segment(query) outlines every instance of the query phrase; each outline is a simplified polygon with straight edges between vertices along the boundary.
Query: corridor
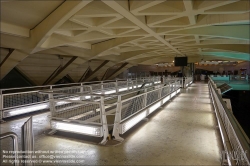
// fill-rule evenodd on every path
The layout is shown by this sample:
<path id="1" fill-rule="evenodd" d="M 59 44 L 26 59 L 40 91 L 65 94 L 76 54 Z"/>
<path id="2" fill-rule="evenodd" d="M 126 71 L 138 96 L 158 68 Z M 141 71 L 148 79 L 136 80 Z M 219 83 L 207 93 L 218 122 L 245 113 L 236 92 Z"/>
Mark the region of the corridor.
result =
<path id="1" fill-rule="evenodd" d="M 175 97 L 160 109 L 148 117 L 148 120 L 144 120 L 134 127 L 133 129 L 122 136 L 125 140 L 121 143 L 112 141 L 105 146 L 98 145 L 97 142 L 101 140 L 92 139 L 94 138 L 75 134 L 71 134 L 69 139 L 69 133 L 59 132 L 52 136 L 47 134 L 49 130 L 49 113 L 42 113 L 33 117 L 35 144 L 35 151 L 41 150 L 42 151 L 79 151 L 77 158 L 82 161 L 78 165 L 220 165 L 220 154 L 222 146 L 218 128 L 216 128 L 216 121 L 209 96 L 208 85 L 204 83 L 194 83 Z M 21 125 L 28 119 L 25 118 L 7 122 L 1 125 L 1 132 L 13 131 L 20 135 Z M 6 144 L 2 143 L 3 150 L 6 148 Z M 50 163 L 50 165 L 58 165 L 55 163 Z M 69 165 L 61 163 L 59 165 Z"/>

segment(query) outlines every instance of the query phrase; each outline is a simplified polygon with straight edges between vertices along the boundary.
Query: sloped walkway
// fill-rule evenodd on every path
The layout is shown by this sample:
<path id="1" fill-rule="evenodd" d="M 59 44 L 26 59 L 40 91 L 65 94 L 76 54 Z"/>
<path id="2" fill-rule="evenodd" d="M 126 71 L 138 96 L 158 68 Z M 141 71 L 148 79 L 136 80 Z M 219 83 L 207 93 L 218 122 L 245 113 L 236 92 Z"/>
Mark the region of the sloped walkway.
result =
<path id="1" fill-rule="evenodd" d="M 48 150 L 55 151 L 79 151 L 77 159 L 81 160 L 79 164 L 76 163 L 71 165 L 220 165 L 220 154 L 222 147 L 218 129 L 216 127 L 216 121 L 209 96 L 208 85 L 204 83 L 195 83 L 185 89 L 171 101 L 166 104 L 162 109 L 157 111 L 149 117 L 148 121 L 142 121 L 130 131 L 124 135 L 125 141 L 115 146 L 103 146 L 93 143 L 87 142 L 84 136 L 77 136 L 67 133 L 61 134 L 59 133 L 52 136 L 45 134 L 49 127 L 49 113 L 40 114 L 33 117 L 35 141 L 35 150 L 48 151 Z M 1 129 L 3 133 L 11 130 L 20 134 L 19 129 L 23 123 L 28 118 L 24 118 L 2 124 Z M 48 165 L 69 165 L 61 163 L 59 164 L 51 163 Z M 67 136 L 71 137 L 69 140 Z M 4 145 L 3 141 L 1 144 Z M 44 165 L 40 163 L 39 165 Z"/>

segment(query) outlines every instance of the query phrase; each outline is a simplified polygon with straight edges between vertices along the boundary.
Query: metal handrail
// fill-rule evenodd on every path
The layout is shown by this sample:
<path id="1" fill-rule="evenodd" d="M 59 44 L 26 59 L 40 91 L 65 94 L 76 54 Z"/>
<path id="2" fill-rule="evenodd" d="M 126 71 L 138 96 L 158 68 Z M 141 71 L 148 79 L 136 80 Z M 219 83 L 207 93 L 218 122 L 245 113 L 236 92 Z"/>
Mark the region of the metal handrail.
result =
<path id="1" fill-rule="evenodd" d="M 128 79 L 118 79 L 114 80 L 109 80 L 99 81 L 83 82 L 75 83 L 59 84 L 51 85 L 35 86 L 24 87 L 12 88 L 8 88 L 0 89 L 2 91 L 12 90 L 27 89 L 38 88 L 42 88 L 49 87 L 47 88 L 51 87 L 55 87 L 68 85 L 81 84 L 79 85 L 84 84 L 82 85 L 86 84 L 101 83 L 108 82 L 117 81 L 115 80 L 120 81 L 125 81 Z M 135 78 L 131 79 L 133 80 L 137 79 Z"/>
<path id="2" fill-rule="evenodd" d="M 19 88 L 4 89 L 0 89 L 0 121 L 2 121 L 2 118 L 6 118 L 7 117 L 5 113 L 9 111 L 13 111 L 10 109 L 20 108 L 18 107 L 23 108 L 42 103 L 46 104 L 49 100 L 49 98 L 47 94 L 51 94 L 51 92 L 60 94 L 64 94 L 59 92 L 59 93 L 54 91 L 56 91 L 74 89 L 75 87 L 78 94 L 78 90 L 81 94 L 86 93 L 84 94 L 91 93 L 90 97 L 99 95 L 94 92 L 98 91 L 102 91 L 102 92 L 108 89 L 112 89 L 116 90 L 116 93 L 120 91 L 117 88 L 118 84 L 121 83 L 121 86 L 119 84 L 119 87 L 127 87 L 129 88 L 126 90 L 130 90 L 129 86 L 133 85 L 132 86 L 132 90 L 133 89 L 135 84 L 137 89 L 138 87 L 139 82 L 152 81 L 160 81 L 159 77 L 148 77 L 150 78 L 136 79 L 137 80 L 129 79 L 125 80 L 121 79 L 100 81 L 90 82 L 78 83 L 64 84 L 40 86 L 32 87 L 28 87 L 28 89 Z M 43 92 L 47 92 L 45 95 L 41 93 L 39 94 L 40 90 L 42 89 L 44 88 Z M 86 91 L 81 88 L 83 88 L 88 87 L 89 85 L 90 89 Z M 15 89 L 18 90 L 18 89 L 22 89 L 23 91 L 18 92 L 14 92 Z M 63 85 L 67 85 L 71 87 L 59 87 Z M 12 93 L 3 93 L 4 90 L 11 92 Z M 39 89 L 33 89 L 38 87 L 44 87 Z M 112 97 L 112 95 L 105 94 L 107 95 L 104 96 L 108 96 Z M 126 85 L 123 86 L 124 81 Z M 96 88 L 92 88 L 93 85 Z M 101 98 L 104 95 L 100 95 Z M 35 96 L 35 98 L 32 97 Z M 77 84 L 78 86 L 75 85 Z M 85 95 L 80 95 L 83 96 Z"/>
<path id="3" fill-rule="evenodd" d="M 120 134 L 122 134 L 123 127 L 122 126 L 123 124 L 128 123 L 134 118 L 139 116 L 141 118 L 146 117 L 159 107 L 164 103 L 168 101 L 171 97 L 176 96 L 174 95 L 178 93 L 178 89 L 180 92 L 180 82 L 182 81 L 176 81 L 170 85 L 178 85 L 176 86 L 169 86 L 172 88 L 170 88 L 166 86 L 159 87 L 156 89 L 148 91 L 144 91 L 143 93 L 126 99 L 122 99 L 120 94 L 118 97 L 116 110 L 115 115 L 114 128 L 112 134 L 115 138 L 115 140 L 119 141 L 123 141 L 124 139 L 120 137 Z M 125 106 L 124 108 L 124 104 L 127 105 L 127 104 L 132 105 L 135 109 L 131 108 L 128 108 L 131 106 Z M 162 94 L 162 93 L 165 88 L 168 88 L 167 93 Z M 130 127 L 134 125 L 139 122 L 138 118 Z M 136 103 L 135 106 L 136 104 L 135 108 L 132 103 Z M 150 112 L 150 107 L 153 108 L 151 111 Z M 154 109 L 153 105 L 157 106 Z M 154 91 L 158 93 L 155 95 Z M 168 100 L 166 97 L 169 96 Z M 125 111 L 122 109 L 125 108 Z M 130 102 L 127 101 L 132 101 Z M 128 110 L 128 115 L 127 113 Z"/>
<path id="4" fill-rule="evenodd" d="M 32 156 L 34 153 L 34 140 L 33 127 L 32 116 L 23 124 L 22 129 L 22 148 L 24 151 L 24 155 L 25 153 L 28 157 L 29 158 L 24 158 L 24 160 L 32 160 L 31 154 Z M 27 164 L 30 166 L 31 166 L 35 165 L 32 163 Z"/>
<path id="5" fill-rule="evenodd" d="M 213 80 L 209 77 L 210 82 L 209 83 L 215 94 L 219 101 L 220 102 L 216 104 L 220 104 L 222 107 L 223 111 L 222 113 L 219 111 L 225 129 L 233 150 L 240 150 L 242 155 L 246 150 L 249 154 L 250 148 L 250 145 L 247 138 L 246 138 L 244 134 L 241 130 L 239 125 L 235 120 L 234 116 L 231 111 L 229 111 L 226 105 L 221 96 L 217 91 L 216 87 L 214 84 Z M 245 160 L 248 165 L 250 165 L 250 161 L 249 163 L 250 157 L 248 153 L 247 155 L 246 153 Z M 233 136 L 229 134 L 229 128 L 232 130 L 233 134 Z M 235 140 L 230 139 L 231 137 L 235 137 L 237 139 L 236 142 L 232 142 Z M 236 146 L 240 149 L 235 149 L 235 147 Z M 225 121 L 228 120 L 228 122 Z"/>
<path id="6" fill-rule="evenodd" d="M 6 132 L 8 133 L 0 134 L 0 140 L 3 139 L 10 137 L 12 138 L 13 142 L 13 149 L 15 156 L 14 154 L 15 158 L 15 161 L 19 160 L 18 159 L 18 152 L 17 154 L 18 150 L 18 137 L 16 133 L 12 132 Z M 14 165 L 17 166 L 20 164 L 18 162 L 14 162 Z"/>

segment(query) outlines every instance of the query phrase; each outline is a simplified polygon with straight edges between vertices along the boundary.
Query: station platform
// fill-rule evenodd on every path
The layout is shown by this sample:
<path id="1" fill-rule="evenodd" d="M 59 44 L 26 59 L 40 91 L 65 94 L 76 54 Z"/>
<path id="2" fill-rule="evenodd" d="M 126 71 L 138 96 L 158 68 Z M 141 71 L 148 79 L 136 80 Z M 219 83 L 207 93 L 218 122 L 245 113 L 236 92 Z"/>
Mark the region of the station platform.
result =
<path id="1" fill-rule="evenodd" d="M 120 143 L 111 141 L 105 146 L 98 144 L 100 138 L 96 138 L 63 132 L 58 132 L 52 136 L 47 134 L 50 128 L 50 112 L 42 113 L 33 116 L 33 123 L 35 146 L 35 151 L 41 150 L 42 151 L 79 151 L 78 159 L 82 161 L 78 164 L 76 163 L 73 165 L 220 165 L 220 160 L 222 148 L 222 144 L 214 112 L 211 104 L 208 87 L 208 83 L 196 82 L 186 89 L 182 89 L 182 92 L 175 97 L 156 111 L 146 119 L 140 122 L 129 131 L 121 136 L 126 139 Z M 1 133 L 12 131 L 20 136 L 21 132 L 21 125 L 29 118 L 20 118 L 1 124 Z M 1 143 L 1 149 L 9 148 L 11 144 L 9 140 L 3 140 Z M 51 163 L 48 165 L 57 165 L 56 163 Z M 46 163 L 38 165 L 47 165 Z M 59 165 L 68 165 L 61 163 Z M 21 139 L 18 143 L 21 144 Z"/>

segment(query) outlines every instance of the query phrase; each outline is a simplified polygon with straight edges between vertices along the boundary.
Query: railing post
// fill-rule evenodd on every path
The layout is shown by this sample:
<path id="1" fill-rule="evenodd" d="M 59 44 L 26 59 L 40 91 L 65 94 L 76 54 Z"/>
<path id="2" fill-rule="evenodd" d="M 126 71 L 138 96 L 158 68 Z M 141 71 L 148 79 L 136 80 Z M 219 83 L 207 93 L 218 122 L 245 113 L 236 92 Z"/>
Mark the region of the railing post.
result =
<path id="1" fill-rule="evenodd" d="M 162 97 L 162 90 L 165 88 L 163 87 L 159 89 L 158 92 L 158 99 L 161 99 Z M 161 100 L 161 107 L 163 104 L 163 100 Z"/>
<path id="2" fill-rule="evenodd" d="M 171 93 L 171 83 L 169 81 L 168 85 L 169 89 L 168 87 L 168 93 Z"/>
<path id="3" fill-rule="evenodd" d="M 83 90 L 83 84 L 81 82 L 80 87 L 80 91 L 81 95 L 80 100 L 84 100 L 84 96 L 82 95 L 84 91 L 83 92 L 84 88 Z"/>
<path id="4" fill-rule="evenodd" d="M 127 79 L 127 90 L 129 90 L 129 83 L 128 85 L 129 79 Z"/>
<path id="5" fill-rule="evenodd" d="M 184 88 L 183 78 L 181 76 L 180 85 L 181 83 L 181 88 Z"/>
<path id="6" fill-rule="evenodd" d="M 104 91 L 103 81 L 101 81 L 101 94 L 102 94 L 106 93 Z"/>
<path id="7" fill-rule="evenodd" d="M 121 95 L 119 95 L 118 98 L 117 104 L 115 117 L 114 126 L 112 134 L 113 137 L 114 135 L 115 139 L 115 140 L 120 141 L 120 142 L 124 140 L 123 138 L 119 136 L 120 130 L 121 114 L 122 105 L 121 100 Z"/>
<path id="8" fill-rule="evenodd" d="M 221 96 L 221 89 L 217 88 L 216 89 Z"/>
<path id="9" fill-rule="evenodd" d="M 144 92 L 145 92 L 143 96 L 144 96 L 143 106 L 144 110 L 147 106 L 147 89 L 145 89 Z M 149 114 L 149 109 L 146 109 L 146 118 Z"/>
<path id="10" fill-rule="evenodd" d="M 92 102 L 94 99 L 92 93 L 93 93 L 92 86 L 89 86 L 90 90 L 91 97 L 90 95 L 91 99 Z"/>
<path id="11" fill-rule="evenodd" d="M 32 121 L 32 117 L 30 117 L 24 124 L 22 127 L 22 150 L 24 151 L 23 155 L 28 156 L 28 158 L 23 158 L 23 160 L 30 160 L 31 162 L 32 158 L 34 150 L 34 139 L 33 132 Z M 30 162 L 32 163 L 24 163 L 25 166 L 33 166 L 34 164 L 35 163 Z"/>
<path id="12" fill-rule="evenodd" d="M 13 151 L 17 152 L 19 150 L 18 147 L 18 137 L 16 133 L 12 132 L 6 132 L 8 133 L 0 134 L 0 140 L 8 137 L 11 137 L 13 141 Z M 14 164 L 15 166 L 19 166 L 19 162 L 15 162 L 19 160 L 18 155 L 18 153 L 14 153 L 15 160 Z M 3 162 L 4 164 L 4 161 Z"/>
<path id="13" fill-rule="evenodd" d="M 99 143 L 102 144 L 106 144 L 107 140 L 108 135 L 109 137 L 108 127 L 106 114 L 105 109 L 104 100 L 104 96 L 101 96 L 101 100 L 100 105 L 101 113 L 100 111 L 101 115 L 102 126 L 103 132 L 103 140 Z"/>
<path id="14" fill-rule="evenodd" d="M 116 80 L 115 85 L 116 93 L 117 95 L 119 91 L 118 86 L 118 80 Z"/>
<path id="15" fill-rule="evenodd" d="M 183 82 L 184 89 L 185 88 L 187 88 L 186 83 L 187 85 L 187 78 L 184 77 Z"/>
<path id="16" fill-rule="evenodd" d="M 143 100 L 144 109 L 147 105 L 147 89 L 144 89 L 144 94 L 145 92 L 144 98 L 144 102 Z"/>
<path id="17" fill-rule="evenodd" d="M 173 93 L 175 91 L 176 85 L 176 80 L 174 80 L 173 85 Z"/>
<path id="18" fill-rule="evenodd" d="M 53 94 L 50 93 L 49 96 L 49 107 L 51 112 L 51 116 L 53 116 L 55 113 L 55 106 Z"/>
<path id="19" fill-rule="evenodd" d="M 4 106 L 2 105 L 4 105 L 3 98 L 2 90 L 0 88 L 0 123 L 5 121 L 2 120 L 3 116 L 3 110 Z"/>
<path id="20" fill-rule="evenodd" d="M 178 83 L 176 79 L 175 84 L 175 92 L 177 89 L 177 83 Z"/>

